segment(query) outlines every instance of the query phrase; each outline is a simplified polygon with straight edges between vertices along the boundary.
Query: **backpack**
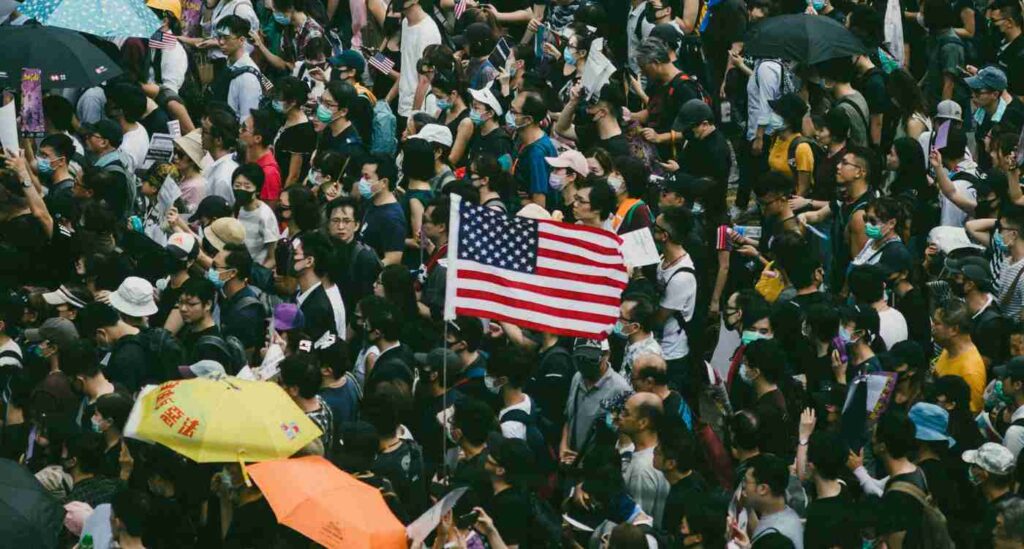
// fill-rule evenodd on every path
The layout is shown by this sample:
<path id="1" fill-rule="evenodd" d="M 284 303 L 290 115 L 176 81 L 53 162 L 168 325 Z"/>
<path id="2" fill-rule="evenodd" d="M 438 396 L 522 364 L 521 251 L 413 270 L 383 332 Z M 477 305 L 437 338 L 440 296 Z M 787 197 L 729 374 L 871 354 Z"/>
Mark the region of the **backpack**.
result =
<path id="1" fill-rule="evenodd" d="M 161 382 L 179 377 L 178 367 L 186 363 L 187 358 L 179 341 L 168 331 L 162 328 L 151 328 L 139 333 L 136 337 L 136 342 L 144 349 L 147 362 L 146 367 L 146 381 L 155 380 Z"/>
<path id="2" fill-rule="evenodd" d="M 674 88 L 671 84 L 673 84 L 677 81 L 681 81 L 689 89 L 706 104 L 713 107 L 713 102 L 712 98 L 706 91 L 696 76 L 691 75 L 681 71 L 673 80 L 668 89 L 668 95 L 670 99 L 674 94 Z"/>
<path id="3" fill-rule="evenodd" d="M 221 360 L 226 372 L 230 375 L 235 375 L 243 367 L 248 363 L 247 355 L 244 345 L 237 337 L 228 335 L 224 336 L 210 335 L 206 335 L 201 337 L 196 341 L 195 348 L 196 353 L 202 346 L 212 346 L 217 348 L 227 359 L 228 364 Z M 187 357 L 194 362 L 199 359 L 196 357 Z"/>
<path id="4" fill-rule="evenodd" d="M 237 78 L 245 74 L 251 74 L 255 76 L 259 82 L 262 91 L 259 107 L 262 108 L 268 107 L 271 100 L 274 89 L 272 82 L 259 70 L 250 66 L 242 66 L 240 67 L 231 67 L 224 71 L 222 75 L 214 80 L 206 90 L 206 98 L 207 102 L 212 101 L 227 103 L 231 83 Z"/>
<path id="5" fill-rule="evenodd" d="M 500 421 L 501 425 L 508 422 L 519 422 L 526 426 L 526 441 L 534 455 L 537 464 L 541 472 L 546 474 L 553 472 L 556 468 L 556 462 L 554 449 L 545 433 L 542 424 L 552 422 L 540 413 L 539 407 L 534 405 L 530 414 L 520 409 L 513 409 L 503 415 Z"/>
<path id="6" fill-rule="evenodd" d="M 139 189 L 141 188 L 141 183 L 135 172 L 128 170 L 119 160 L 106 165 L 99 169 L 121 174 L 125 178 L 128 190 L 126 216 L 141 215 L 145 211 L 140 199 Z"/>
<path id="7" fill-rule="evenodd" d="M 801 144 L 806 143 L 811 149 L 815 167 L 819 166 L 821 161 L 825 155 L 825 151 L 818 143 L 811 139 L 801 135 L 793 139 L 788 148 L 787 155 L 787 163 L 795 177 L 797 173 L 796 164 L 796 155 L 797 147 Z"/>
<path id="8" fill-rule="evenodd" d="M 376 101 L 373 108 L 371 153 L 380 153 L 388 155 L 394 155 L 397 151 L 397 141 L 396 137 L 397 119 L 386 101 Z"/>
<path id="9" fill-rule="evenodd" d="M 521 547 L 538 548 L 562 548 L 562 519 L 559 513 L 546 501 L 537 496 L 537 494 L 529 492 L 529 525 L 526 542 L 520 545 Z"/>
<path id="10" fill-rule="evenodd" d="M 847 96 L 844 96 L 837 101 L 831 108 L 836 109 L 843 104 L 851 105 L 863 124 L 865 129 L 865 133 L 867 134 L 870 142 L 870 119 L 868 113 L 864 112 L 859 105 Z M 850 120 L 852 129 L 852 124 L 853 120 Z"/>
<path id="11" fill-rule="evenodd" d="M 688 356 L 698 359 L 703 356 L 703 346 L 701 342 L 702 336 L 700 328 L 701 324 L 698 320 L 697 308 L 696 304 L 695 309 L 690 321 L 686 320 L 681 311 L 673 311 L 672 317 L 675 318 L 681 329 L 687 336 L 687 342 L 689 349 Z M 687 272 L 693 276 L 697 285 L 696 296 L 699 296 L 701 291 L 700 279 L 693 267 L 681 267 L 670 275 L 663 288 L 659 288 L 658 296 L 659 298 L 664 296 L 665 291 L 675 276 L 682 272 Z M 698 302 L 695 298 L 695 304 Z"/>
<path id="12" fill-rule="evenodd" d="M 906 494 L 914 499 L 922 506 L 921 533 L 920 546 L 925 549 L 953 549 L 954 545 L 948 531 L 947 520 L 945 516 L 935 503 L 931 495 L 926 493 L 915 485 L 905 481 L 892 482 L 885 491 L 894 491 Z"/>

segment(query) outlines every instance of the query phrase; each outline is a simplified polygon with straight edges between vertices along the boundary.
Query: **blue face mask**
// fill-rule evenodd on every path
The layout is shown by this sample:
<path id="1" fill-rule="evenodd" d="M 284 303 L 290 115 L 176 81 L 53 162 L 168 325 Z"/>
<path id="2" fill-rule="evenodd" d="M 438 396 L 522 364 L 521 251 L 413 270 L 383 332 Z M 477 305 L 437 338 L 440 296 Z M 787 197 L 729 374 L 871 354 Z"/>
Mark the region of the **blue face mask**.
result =
<path id="1" fill-rule="evenodd" d="M 1001 231 L 997 230 L 994 234 L 993 239 L 993 243 L 996 249 L 1000 252 L 1004 254 L 1008 253 L 1008 245 L 1006 245 L 1002 236 Z"/>
<path id="2" fill-rule="evenodd" d="M 318 120 L 322 123 L 330 123 L 335 115 L 322 104 L 317 106 L 316 112 L 316 116 Z"/>
<path id="3" fill-rule="evenodd" d="M 759 332 L 747 330 L 742 332 L 741 337 L 741 343 L 744 345 L 748 345 L 753 342 L 758 340 L 765 339 L 770 339 L 764 335 Z"/>
<path id="4" fill-rule="evenodd" d="M 514 129 L 518 129 L 515 115 L 512 111 L 508 111 L 505 116 L 505 121 L 507 126 Z"/>
<path id="5" fill-rule="evenodd" d="M 479 112 L 474 110 L 470 110 L 469 117 L 475 126 L 481 126 L 484 122 L 482 116 Z"/>
<path id="6" fill-rule="evenodd" d="M 852 333 L 848 329 L 844 327 L 840 327 L 838 333 L 841 340 L 844 344 L 848 344 L 852 342 Z"/>
<path id="7" fill-rule="evenodd" d="M 363 199 L 368 199 L 372 198 L 373 194 L 372 187 L 372 183 L 366 179 L 362 177 L 359 181 L 357 185 L 358 191 L 360 195 Z"/>
<path id="8" fill-rule="evenodd" d="M 575 66 L 577 61 L 570 49 L 567 46 L 563 51 L 563 55 L 565 63 L 569 65 Z"/>
<path id="9" fill-rule="evenodd" d="M 812 7 L 815 11 L 820 13 L 823 8 L 825 7 L 825 3 L 824 0 L 813 0 L 811 3 Z"/>
<path id="10" fill-rule="evenodd" d="M 285 105 L 283 101 L 279 100 L 273 100 L 271 104 L 273 110 L 279 113 L 285 113 Z"/>
<path id="11" fill-rule="evenodd" d="M 868 238 L 876 240 L 881 239 L 883 231 L 878 225 L 872 224 L 865 224 L 865 233 Z"/>
<path id="12" fill-rule="evenodd" d="M 452 106 L 452 102 L 449 101 L 444 99 L 438 99 L 437 102 L 437 107 L 443 111 L 450 109 Z"/>
<path id="13" fill-rule="evenodd" d="M 273 17 L 276 22 L 282 25 L 290 25 L 290 17 L 283 13 L 274 11 Z"/>
<path id="14" fill-rule="evenodd" d="M 53 172 L 53 168 L 49 159 L 44 157 L 37 157 L 37 165 L 38 171 L 42 174 L 48 174 Z"/>
<path id="15" fill-rule="evenodd" d="M 211 266 L 206 273 L 206 277 L 218 290 L 223 288 L 225 284 L 225 281 L 222 281 L 216 268 Z"/>

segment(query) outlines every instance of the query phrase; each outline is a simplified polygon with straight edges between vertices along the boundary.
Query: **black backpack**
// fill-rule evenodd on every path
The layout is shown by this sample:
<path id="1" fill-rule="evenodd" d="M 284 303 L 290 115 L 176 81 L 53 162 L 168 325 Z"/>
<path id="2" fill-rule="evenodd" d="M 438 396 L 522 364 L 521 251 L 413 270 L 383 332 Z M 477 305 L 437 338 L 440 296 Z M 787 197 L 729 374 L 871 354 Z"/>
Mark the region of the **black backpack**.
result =
<path id="1" fill-rule="evenodd" d="M 702 330 L 703 322 L 701 322 L 698 315 L 699 303 L 700 299 L 695 299 L 695 309 L 690 321 L 686 321 L 681 311 L 673 311 L 672 316 L 687 335 L 687 342 L 689 349 L 688 356 L 697 359 L 703 357 Z M 699 297 L 702 289 L 701 280 L 694 269 L 690 267 L 681 267 L 670 275 L 663 288 L 660 288 L 655 301 L 659 302 L 661 297 L 663 297 L 666 289 L 673 279 L 680 273 L 685 272 L 691 274 L 695 279 L 696 287 L 696 297 Z"/>
<path id="2" fill-rule="evenodd" d="M 529 496 L 529 526 L 526 536 L 526 542 L 520 547 L 537 548 L 562 548 L 562 518 L 550 504 L 530 491 Z"/>
<path id="3" fill-rule="evenodd" d="M 178 367 L 186 363 L 185 352 L 179 341 L 168 331 L 162 328 L 150 328 L 139 333 L 136 337 L 136 342 L 144 349 L 147 362 L 146 367 L 146 376 L 144 382 L 162 382 L 179 377 Z"/>
<path id="4" fill-rule="evenodd" d="M 825 151 L 817 142 L 809 138 L 802 136 L 798 136 L 791 141 L 787 151 L 787 163 L 795 177 L 797 173 L 796 160 L 796 155 L 797 147 L 801 144 L 807 144 L 810 148 L 812 152 L 815 167 L 819 166 L 825 155 Z"/>
<path id="5" fill-rule="evenodd" d="M 550 430 L 551 423 L 540 411 L 539 407 L 534 403 L 530 414 L 520 409 L 513 409 L 504 414 L 500 420 L 502 424 L 509 422 L 519 422 L 526 426 L 526 441 L 534 455 L 535 460 L 541 473 L 548 474 L 555 471 L 557 462 L 555 458 L 554 446 L 550 445 L 542 425 L 547 424 Z"/>

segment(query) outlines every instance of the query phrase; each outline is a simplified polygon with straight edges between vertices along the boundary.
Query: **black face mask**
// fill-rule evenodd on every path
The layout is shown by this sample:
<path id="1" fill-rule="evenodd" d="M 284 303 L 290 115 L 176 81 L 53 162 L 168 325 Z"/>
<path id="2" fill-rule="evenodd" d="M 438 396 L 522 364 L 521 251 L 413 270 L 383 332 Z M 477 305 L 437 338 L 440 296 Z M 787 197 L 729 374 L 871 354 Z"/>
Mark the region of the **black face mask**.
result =
<path id="1" fill-rule="evenodd" d="M 645 20 L 649 23 L 655 23 L 657 17 L 656 12 L 665 7 L 663 7 L 656 9 L 654 7 L 651 3 L 648 3 L 645 8 L 644 15 Z"/>
<path id="2" fill-rule="evenodd" d="M 397 32 L 401 29 L 401 16 L 387 16 L 383 24 L 383 30 L 386 35 L 390 35 Z"/>
<path id="3" fill-rule="evenodd" d="M 583 378 L 592 381 L 597 379 L 600 374 L 600 361 L 582 360 L 576 360 L 577 368 Z"/>
<path id="4" fill-rule="evenodd" d="M 253 200 L 255 193 L 254 191 L 250 191 L 239 189 L 234 189 L 233 192 L 236 204 L 241 205 L 248 205 Z"/>

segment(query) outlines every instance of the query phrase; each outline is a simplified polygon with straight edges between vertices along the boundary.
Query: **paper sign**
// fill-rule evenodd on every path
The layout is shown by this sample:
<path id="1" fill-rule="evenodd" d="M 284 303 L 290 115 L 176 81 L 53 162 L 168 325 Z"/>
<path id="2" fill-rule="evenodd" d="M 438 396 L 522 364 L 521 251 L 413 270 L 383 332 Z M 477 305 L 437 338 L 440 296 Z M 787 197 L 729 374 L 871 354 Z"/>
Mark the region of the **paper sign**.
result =
<path id="1" fill-rule="evenodd" d="M 597 96 L 601 90 L 608 82 L 616 69 L 614 64 L 602 53 L 604 39 L 598 38 L 592 42 L 581 80 L 582 86 L 586 93 L 586 98 L 591 98 Z"/>
<path id="2" fill-rule="evenodd" d="M 413 542 L 412 545 L 416 545 L 426 539 L 436 528 L 440 522 L 443 516 L 453 508 L 459 499 L 468 489 L 468 487 L 461 487 L 451 491 L 418 518 L 407 526 L 406 530 L 407 536 Z"/>
<path id="3" fill-rule="evenodd" d="M 151 137 L 149 148 L 143 164 L 142 169 L 149 169 L 154 163 L 161 162 L 170 162 L 173 155 L 174 147 L 173 140 L 170 134 L 160 133 L 154 133 Z"/>
<path id="4" fill-rule="evenodd" d="M 5 151 L 12 151 L 16 152 L 20 149 L 19 144 L 18 131 L 16 117 L 15 104 L 13 101 L 0 108 L 0 143 Z"/>
<path id="5" fill-rule="evenodd" d="M 41 69 L 23 68 L 22 73 L 21 92 L 22 98 L 21 121 L 21 128 L 22 136 L 29 137 L 42 137 L 45 131 L 42 101 Z"/>
<path id="6" fill-rule="evenodd" d="M 97 506 L 84 522 L 80 541 L 87 535 L 91 535 L 93 542 L 94 549 L 106 549 L 110 547 L 113 540 L 113 536 L 110 523 L 112 508 L 110 504 L 102 504 Z"/>
<path id="7" fill-rule="evenodd" d="M 946 147 L 948 140 L 949 132 L 951 124 L 951 121 L 947 120 L 941 124 L 936 132 L 932 150 L 941 150 Z"/>
<path id="8" fill-rule="evenodd" d="M 628 268 L 639 267 L 654 264 L 660 261 L 660 255 L 658 252 L 650 229 L 646 227 L 620 235 L 623 241 L 621 249 L 625 262 Z"/>
<path id="9" fill-rule="evenodd" d="M 169 133 L 173 139 L 177 139 L 182 136 L 180 122 L 176 120 L 170 120 L 167 124 Z"/>

